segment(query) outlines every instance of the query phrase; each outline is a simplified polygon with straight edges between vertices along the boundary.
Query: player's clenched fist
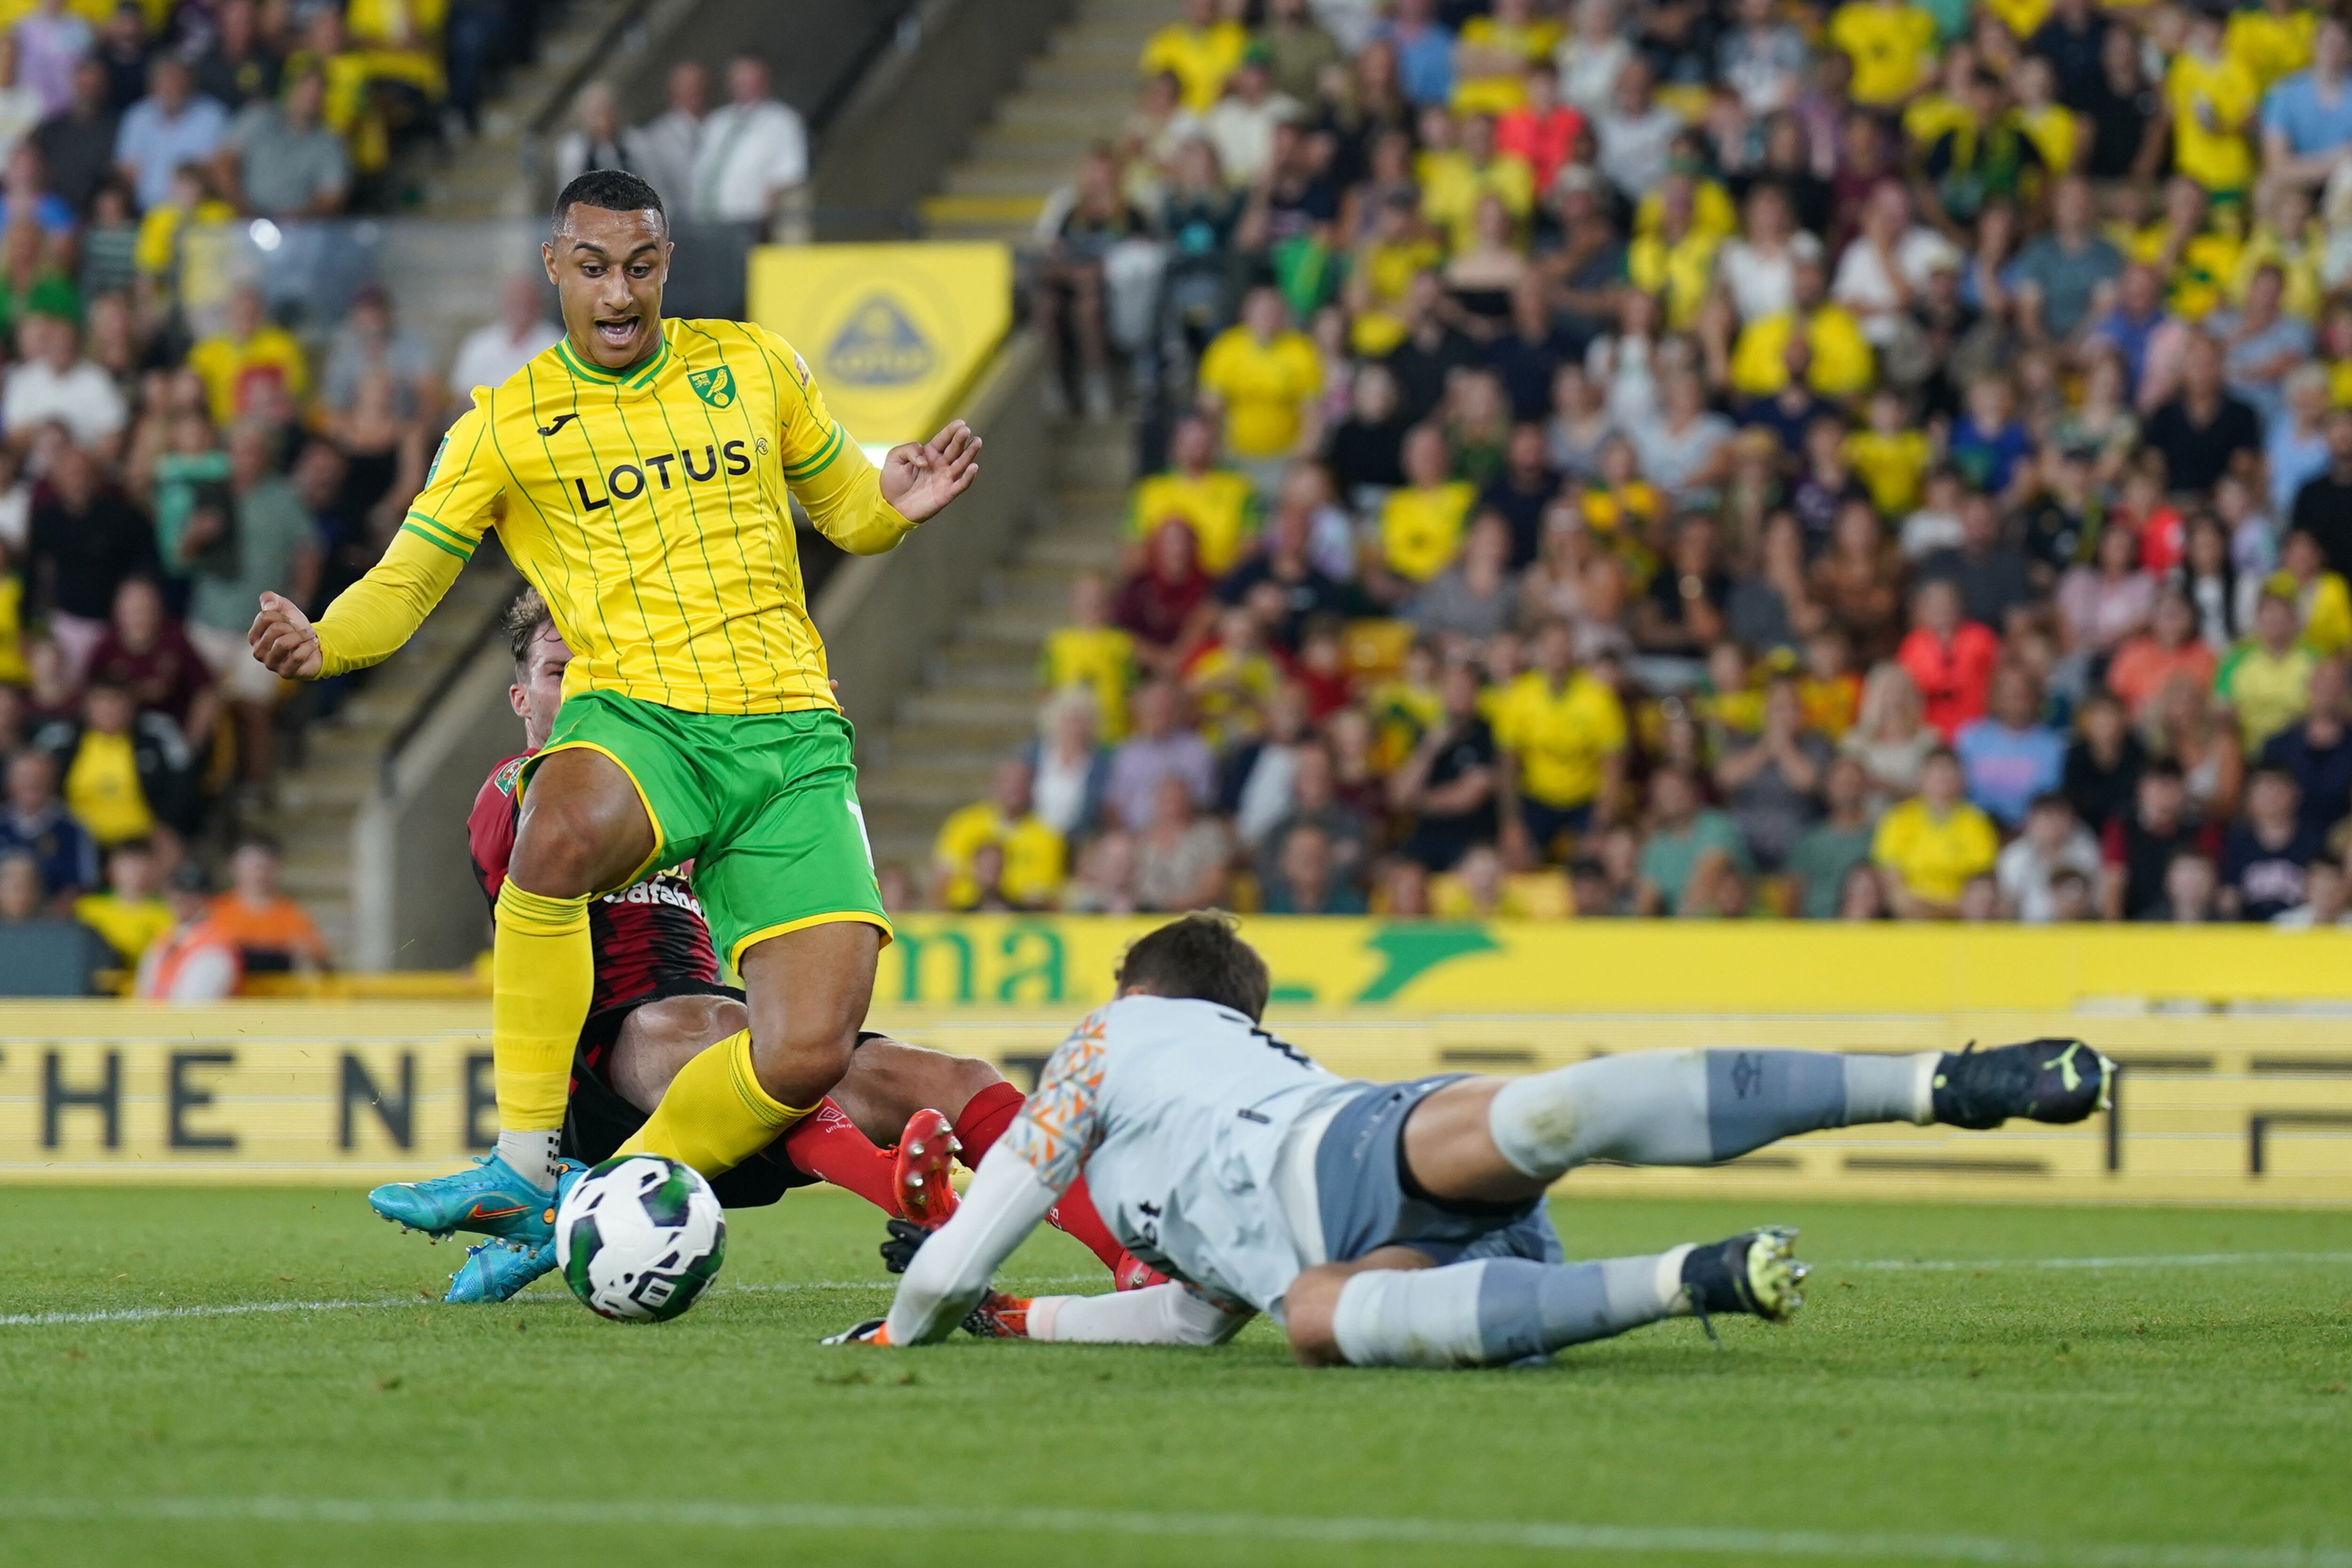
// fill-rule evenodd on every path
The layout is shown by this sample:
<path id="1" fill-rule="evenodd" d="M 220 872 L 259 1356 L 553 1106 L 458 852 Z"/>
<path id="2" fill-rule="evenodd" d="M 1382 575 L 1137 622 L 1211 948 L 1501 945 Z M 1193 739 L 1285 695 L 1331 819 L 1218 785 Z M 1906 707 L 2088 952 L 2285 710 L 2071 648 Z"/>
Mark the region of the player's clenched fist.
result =
<path id="1" fill-rule="evenodd" d="M 318 678 L 323 665 L 319 638 L 310 620 L 296 604 L 274 593 L 265 592 L 260 595 L 258 613 L 249 631 L 248 641 L 257 660 L 280 679 L 306 680 Z"/>

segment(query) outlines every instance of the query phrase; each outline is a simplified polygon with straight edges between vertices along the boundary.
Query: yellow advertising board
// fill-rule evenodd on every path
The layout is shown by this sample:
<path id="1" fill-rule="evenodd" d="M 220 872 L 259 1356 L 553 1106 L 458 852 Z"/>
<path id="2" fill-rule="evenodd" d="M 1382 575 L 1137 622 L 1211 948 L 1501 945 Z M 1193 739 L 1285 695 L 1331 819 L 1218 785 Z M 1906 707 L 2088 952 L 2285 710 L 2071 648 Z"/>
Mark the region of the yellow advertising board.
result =
<path id="1" fill-rule="evenodd" d="M 1244 922 L 1276 978 L 1268 1026 L 1342 1075 L 1385 1081 L 1443 1072 L 1527 1073 L 1625 1051 L 1689 1047 L 1920 1051 L 2064 1033 L 2084 1037 L 2126 1064 L 2118 1110 L 2077 1128 L 2019 1126 L 1983 1135 L 1903 1126 L 1850 1129 L 1798 1139 L 1717 1169 L 1577 1172 L 1571 1190 L 1738 1191 L 2085 1201 L 2352 1203 L 2352 934 L 2225 928 L 2045 928 L 1622 921 L 1465 924 L 1259 918 Z M 496 1124 L 487 1001 L 252 1001 L 198 1008 L 124 1002 L 11 1001 L 0 1009 L 0 1181 L 373 1182 L 446 1171 L 489 1146 Z M 908 916 L 881 959 L 870 1025 L 918 1044 L 989 1060 L 1024 1088 L 1080 1016 L 1110 997 L 1118 955 L 1152 919 Z"/>
<path id="2" fill-rule="evenodd" d="M 939 244 L 764 246 L 751 252 L 747 308 L 751 320 L 785 336 L 812 368 L 834 416 L 863 445 L 886 445 L 929 438 L 953 413 L 953 405 L 1003 340 L 1012 322 L 1011 252 L 1001 244 Z"/>
<path id="3" fill-rule="evenodd" d="M 1627 1051 L 1675 1048 L 1920 1051 L 2076 1028 L 2126 1065 L 2116 1111 L 2074 1128 L 2021 1124 L 1986 1134 L 1896 1125 L 1838 1130 L 1790 1140 L 1719 1168 L 1578 1171 L 1563 1190 L 1962 1197 L 1998 1200 L 2352 1205 L 2352 1058 L 2340 1020 L 2304 1017 L 2150 1016 L 2098 1019 L 2037 1012 L 1825 1016 L 1433 1014 L 1407 1009 L 1321 1011 L 1278 1005 L 1267 1022 L 1284 1038 L 1348 1077 L 1390 1081 L 1442 1072 L 1525 1073 Z M 353 1186 L 446 1172 L 491 1146 L 496 1121 L 486 1003 L 433 1005 L 255 1003 L 181 1008 L 109 1001 L 13 1004 L 0 1018 L 0 1183 L 322 1183 Z M 928 1007 L 878 1006 L 872 1026 L 920 1045 L 988 1060 L 1025 1089 L 1076 1017 L 1071 1007 Z"/>
<path id="4" fill-rule="evenodd" d="M 1270 962 L 1277 1005 L 1442 1013 L 1934 1014 L 1988 1009 L 2130 1009 L 2260 1003 L 2352 1002 L 2352 931 L 2276 931 L 2264 927 L 2061 926 L 1616 921 L 1460 923 L 1272 917 L 1244 921 L 1244 931 Z M 878 971 L 876 1006 L 1067 1004 L 1080 1011 L 1108 999 L 1119 952 L 1158 918 L 902 916 Z"/>

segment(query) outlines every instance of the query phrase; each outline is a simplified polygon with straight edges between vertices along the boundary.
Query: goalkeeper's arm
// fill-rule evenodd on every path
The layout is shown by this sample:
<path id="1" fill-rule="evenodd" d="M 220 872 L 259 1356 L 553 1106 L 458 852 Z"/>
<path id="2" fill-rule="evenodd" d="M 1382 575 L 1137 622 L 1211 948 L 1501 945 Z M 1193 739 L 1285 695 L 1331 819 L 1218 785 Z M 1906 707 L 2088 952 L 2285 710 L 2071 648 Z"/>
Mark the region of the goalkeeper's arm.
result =
<path id="1" fill-rule="evenodd" d="M 981 1299 L 996 1269 L 1047 1215 L 1061 1195 L 1017 1151 L 999 1143 L 982 1162 L 954 1215 L 924 1243 L 908 1268 L 886 1322 L 887 1343 L 905 1346 L 944 1339 Z"/>

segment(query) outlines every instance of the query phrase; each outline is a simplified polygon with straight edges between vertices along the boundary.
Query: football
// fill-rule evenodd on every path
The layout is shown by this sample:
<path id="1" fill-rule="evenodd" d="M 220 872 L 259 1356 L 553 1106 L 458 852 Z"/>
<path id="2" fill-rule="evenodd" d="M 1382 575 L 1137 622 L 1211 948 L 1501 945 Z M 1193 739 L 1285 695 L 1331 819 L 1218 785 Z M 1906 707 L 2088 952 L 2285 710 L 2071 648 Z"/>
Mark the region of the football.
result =
<path id="1" fill-rule="evenodd" d="M 719 1274 L 724 1256 L 725 1223 L 721 1204 L 704 1176 L 682 1163 L 653 1154 L 611 1159 L 587 1172 L 564 1197 L 554 1222 L 558 1268 L 573 1293 L 594 1312 L 610 1320 L 631 1321 L 665 1321 L 684 1313 Z"/>

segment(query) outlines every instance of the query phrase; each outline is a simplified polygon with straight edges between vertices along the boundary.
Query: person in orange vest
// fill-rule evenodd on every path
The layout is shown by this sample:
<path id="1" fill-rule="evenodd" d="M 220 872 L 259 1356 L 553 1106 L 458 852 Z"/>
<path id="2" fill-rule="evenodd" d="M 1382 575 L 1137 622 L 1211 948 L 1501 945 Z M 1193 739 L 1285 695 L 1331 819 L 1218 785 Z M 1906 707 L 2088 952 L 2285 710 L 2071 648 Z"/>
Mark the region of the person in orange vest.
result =
<path id="1" fill-rule="evenodd" d="M 213 917 L 213 907 L 204 868 L 193 860 L 184 863 L 173 875 L 168 898 L 176 921 L 169 931 L 151 944 L 141 959 L 133 993 L 141 998 L 180 1002 L 220 1000 L 234 994 L 242 981 L 243 964 L 237 949 Z"/>

